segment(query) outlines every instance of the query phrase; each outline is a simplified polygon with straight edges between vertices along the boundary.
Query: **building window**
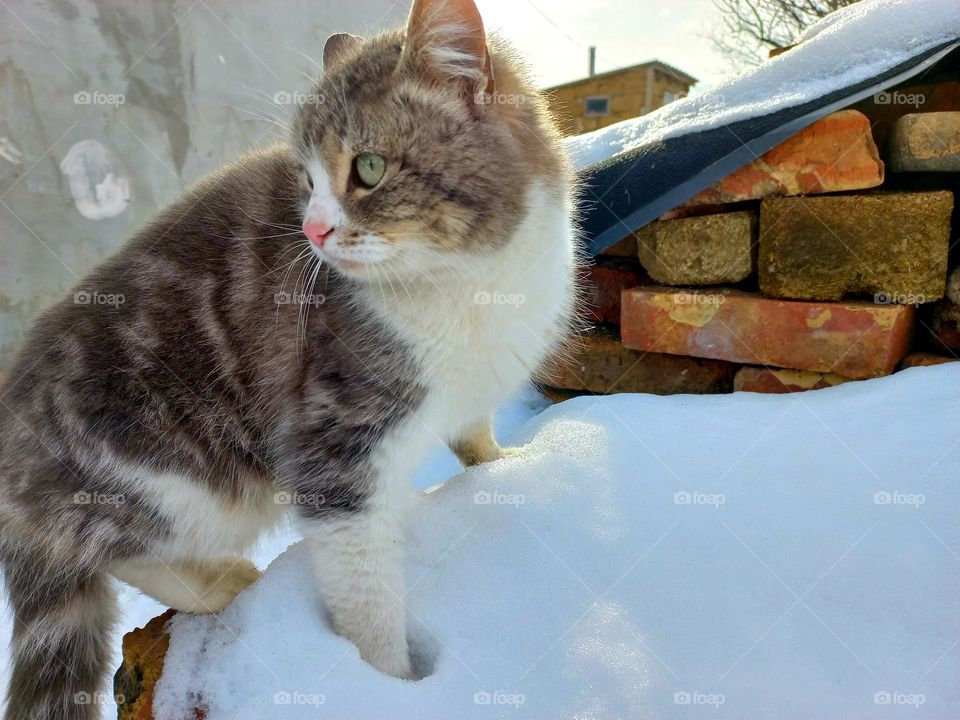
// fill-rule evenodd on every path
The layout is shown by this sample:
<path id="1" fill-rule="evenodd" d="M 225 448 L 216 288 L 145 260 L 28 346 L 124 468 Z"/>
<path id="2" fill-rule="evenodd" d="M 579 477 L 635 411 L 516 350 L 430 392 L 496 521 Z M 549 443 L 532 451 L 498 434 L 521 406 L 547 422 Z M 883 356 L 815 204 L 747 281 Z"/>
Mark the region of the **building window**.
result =
<path id="1" fill-rule="evenodd" d="M 595 97 L 588 97 L 586 100 L 585 115 L 589 117 L 602 116 L 609 115 L 609 96 L 599 96 Z"/>

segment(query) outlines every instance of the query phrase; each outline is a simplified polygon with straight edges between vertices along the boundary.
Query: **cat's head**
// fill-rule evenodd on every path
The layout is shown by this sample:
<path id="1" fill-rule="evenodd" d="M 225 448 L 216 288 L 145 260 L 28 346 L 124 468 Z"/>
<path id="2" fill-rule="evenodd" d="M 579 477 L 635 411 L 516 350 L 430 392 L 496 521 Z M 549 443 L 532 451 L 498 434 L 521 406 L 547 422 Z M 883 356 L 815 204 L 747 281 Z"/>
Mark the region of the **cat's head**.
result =
<path id="1" fill-rule="evenodd" d="M 406 28 L 366 40 L 348 34 L 330 37 L 323 52 L 324 74 L 309 101 L 299 109 L 294 125 L 293 145 L 299 165 L 304 231 L 316 252 L 341 272 L 358 279 L 387 281 L 413 274 L 470 269 L 469 263 L 504 246 L 527 213 L 526 192 L 535 178 L 560 177 L 564 168 L 556 134 L 540 96 L 527 80 L 509 50 L 488 39 L 474 0 L 415 0 Z"/>

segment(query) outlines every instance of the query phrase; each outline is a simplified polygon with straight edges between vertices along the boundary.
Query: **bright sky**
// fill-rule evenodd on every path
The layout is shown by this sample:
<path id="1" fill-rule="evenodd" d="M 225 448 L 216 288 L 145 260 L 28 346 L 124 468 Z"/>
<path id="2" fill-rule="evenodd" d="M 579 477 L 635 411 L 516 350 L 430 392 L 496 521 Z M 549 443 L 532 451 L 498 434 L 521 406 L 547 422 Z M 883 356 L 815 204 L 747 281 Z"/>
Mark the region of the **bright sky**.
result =
<path id="1" fill-rule="evenodd" d="M 489 30 L 499 30 L 517 46 L 531 63 L 541 86 L 550 86 L 586 76 L 588 67 L 588 46 L 598 46 L 597 70 L 601 72 L 654 59 L 671 64 L 701 80 L 695 90 L 702 92 L 733 71 L 727 60 L 713 49 L 706 34 L 719 22 L 711 0 L 476 0 Z"/>

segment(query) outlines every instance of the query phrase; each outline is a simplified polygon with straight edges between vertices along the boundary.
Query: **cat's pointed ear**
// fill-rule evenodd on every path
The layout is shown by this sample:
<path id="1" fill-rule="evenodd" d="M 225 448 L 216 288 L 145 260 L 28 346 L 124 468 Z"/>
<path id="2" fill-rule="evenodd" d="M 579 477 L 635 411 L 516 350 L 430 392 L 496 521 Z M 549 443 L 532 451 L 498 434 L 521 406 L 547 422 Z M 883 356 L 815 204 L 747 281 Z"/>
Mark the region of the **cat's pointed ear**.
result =
<path id="1" fill-rule="evenodd" d="M 487 40 L 483 22 L 474 0 L 414 0 L 407 26 L 405 52 L 409 61 L 417 63 L 432 79 L 440 81 L 466 80 L 472 83 L 476 89 L 492 93 L 494 89 L 493 69 L 487 46 Z"/>
<path id="2" fill-rule="evenodd" d="M 352 49 L 363 42 L 363 38 L 347 33 L 338 33 L 329 37 L 324 47 L 323 54 L 323 65 L 325 70 L 330 70 L 337 62 L 341 58 Z"/>

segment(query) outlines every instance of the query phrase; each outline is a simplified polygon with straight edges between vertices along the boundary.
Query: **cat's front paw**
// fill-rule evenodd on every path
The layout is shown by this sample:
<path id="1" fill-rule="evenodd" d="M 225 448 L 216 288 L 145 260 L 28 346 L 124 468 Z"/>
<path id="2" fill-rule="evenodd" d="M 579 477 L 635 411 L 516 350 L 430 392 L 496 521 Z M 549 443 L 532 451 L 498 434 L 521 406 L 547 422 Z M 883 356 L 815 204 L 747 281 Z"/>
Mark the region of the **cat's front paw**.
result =
<path id="1" fill-rule="evenodd" d="M 501 447 L 499 450 L 500 459 L 507 459 L 522 456 L 525 451 L 525 447 Z"/>
<path id="2" fill-rule="evenodd" d="M 366 651 L 361 650 L 361 658 L 373 667 L 383 673 L 405 680 L 419 680 L 414 672 L 407 646 L 395 648 L 386 647 Z"/>

